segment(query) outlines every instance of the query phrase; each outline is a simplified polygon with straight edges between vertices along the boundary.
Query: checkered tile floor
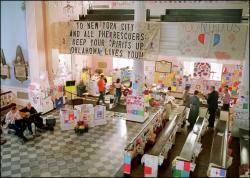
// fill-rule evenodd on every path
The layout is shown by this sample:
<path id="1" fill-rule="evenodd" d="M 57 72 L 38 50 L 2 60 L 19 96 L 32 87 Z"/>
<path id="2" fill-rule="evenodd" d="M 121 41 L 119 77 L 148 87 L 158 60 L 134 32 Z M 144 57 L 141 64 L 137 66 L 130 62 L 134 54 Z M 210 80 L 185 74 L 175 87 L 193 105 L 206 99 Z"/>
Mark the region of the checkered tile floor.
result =
<path id="1" fill-rule="evenodd" d="M 79 136 L 75 134 L 73 130 L 67 131 L 60 131 L 59 109 L 50 113 L 48 113 L 57 119 L 55 129 L 53 132 L 49 131 L 42 133 L 40 137 L 35 137 L 29 136 L 28 131 L 24 133 L 30 140 L 23 145 L 17 136 L 7 133 L 7 129 L 3 129 L 2 137 L 7 139 L 7 143 L 1 146 L 1 177 L 48 177 L 50 176 L 67 177 L 79 176 L 84 177 L 109 177 L 113 176 L 122 165 L 123 155 L 123 150 L 127 142 L 133 138 L 142 126 L 142 124 L 133 122 L 126 122 L 119 113 L 115 113 L 108 111 L 106 116 L 109 124 L 88 129 L 89 131 Z"/>

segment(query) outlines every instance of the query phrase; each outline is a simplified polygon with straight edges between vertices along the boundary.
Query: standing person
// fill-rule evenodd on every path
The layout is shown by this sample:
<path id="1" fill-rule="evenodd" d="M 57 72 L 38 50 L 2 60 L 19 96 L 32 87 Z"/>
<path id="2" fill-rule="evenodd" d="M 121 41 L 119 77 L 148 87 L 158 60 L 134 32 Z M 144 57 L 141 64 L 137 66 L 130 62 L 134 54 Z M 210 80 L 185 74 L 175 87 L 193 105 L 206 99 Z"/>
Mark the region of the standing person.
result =
<path id="1" fill-rule="evenodd" d="M 217 91 L 215 90 L 215 86 L 211 86 L 211 93 L 209 93 L 207 99 L 208 107 L 209 115 L 210 113 L 209 119 L 209 123 L 208 127 L 213 128 L 214 126 L 215 119 L 216 113 L 218 106 L 218 101 L 219 95 Z"/>
<path id="2" fill-rule="evenodd" d="M 36 109 L 32 106 L 30 102 L 26 105 L 27 106 L 19 111 L 24 112 L 29 112 L 31 115 L 28 119 L 29 121 L 28 127 L 30 131 L 31 127 L 31 123 L 34 122 L 34 124 L 35 124 L 37 128 L 41 129 L 45 129 L 45 127 L 43 123 L 43 119 L 39 116 L 38 115 L 32 116 L 33 115 L 31 114 L 35 114 L 37 113 Z"/>
<path id="3" fill-rule="evenodd" d="M 25 118 L 25 113 L 23 113 L 19 112 L 19 111 L 16 106 L 16 104 L 14 104 L 11 108 L 11 110 L 7 113 L 6 118 L 6 124 L 8 124 L 8 128 L 16 130 L 15 131 L 17 136 L 23 139 L 23 141 L 27 141 L 27 139 L 23 134 L 24 130 L 26 129 L 26 125 L 23 119 L 24 116 Z"/>
<path id="4" fill-rule="evenodd" d="M 118 105 L 120 103 L 120 99 L 122 94 L 122 86 L 120 82 L 120 78 L 119 77 L 116 81 L 115 86 L 116 92 L 116 96 L 118 99 Z"/>
<path id="5" fill-rule="evenodd" d="M 170 97 L 171 93 L 171 87 L 168 87 L 167 95 L 168 94 Z"/>
<path id="6" fill-rule="evenodd" d="M 101 76 L 97 83 L 100 95 L 99 96 L 98 100 L 96 104 L 99 105 L 100 100 L 102 100 L 105 105 L 104 95 L 105 91 L 105 85 L 104 76 L 102 73 Z"/>
<path id="7" fill-rule="evenodd" d="M 190 86 L 186 86 L 184 91 L 183 94 L 182 98 L 183 100 L 183 105 L 187 107 L 188 108 L 190 108 L 190 95 L 189 94 Z"/>
<path id="8" fill-rule="evenodd" d="M 224 92 L 222 97 L 223 103 L 223 110 L 228 111 L 229 111 L 230 103 L 230 98 L 231 98 L 228 88 L 228 86 L 225 86 Z"/>
<path id="9" fill-rule="evenodd" d="M 198 96 L 197 96 L 199 92 L 196 90 L 195 89 L 194 94 L 191 98 L 190 101 L 190 110 L 188 120 L 190 124 L 189 128 L 190 127 L 192 129 L 194 125 L 199 114 L 200 103 L 199 98 Z"/>

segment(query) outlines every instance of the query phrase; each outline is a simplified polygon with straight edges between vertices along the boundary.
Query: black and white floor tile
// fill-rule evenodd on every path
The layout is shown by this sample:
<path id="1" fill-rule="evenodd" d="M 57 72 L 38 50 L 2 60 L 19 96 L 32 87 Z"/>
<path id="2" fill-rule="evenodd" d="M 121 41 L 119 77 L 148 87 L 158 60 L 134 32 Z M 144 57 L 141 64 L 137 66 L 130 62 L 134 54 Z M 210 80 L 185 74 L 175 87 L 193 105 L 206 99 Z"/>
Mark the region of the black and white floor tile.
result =
<path id="1" fill-rule="evenodd" d="M 85 177 L 110 177 L 114 175 L 123 163 L 123 151 L 125 146 L 138 132 L 142 125 L 138 123 L 125 121 L 122 114 L 109 111 L 106 112 L 108 122 L 106 125 L 98 126 L 89 129 L 89 131 L 79 136 L 75 134 L 73 130 L 65 131 L 61 131 L 60 127 L 59 110 L 56 110 L 48 114 L 56 119 L 55 131 L 48 131 L 41 133 L 39 137 L 35 137 L 29 136 L 28 131 L 24 134 L 31 139 L 23 144 L 16 135 L 8 134 L 6 128 L 3 129 L 4 133 L 2 135 L 3 138 L 7 139 L 7 143 L 1 146 L 1 177 L 47 177 L 51 176 L 56 177 L 74 177 L 78 176 Z"/>

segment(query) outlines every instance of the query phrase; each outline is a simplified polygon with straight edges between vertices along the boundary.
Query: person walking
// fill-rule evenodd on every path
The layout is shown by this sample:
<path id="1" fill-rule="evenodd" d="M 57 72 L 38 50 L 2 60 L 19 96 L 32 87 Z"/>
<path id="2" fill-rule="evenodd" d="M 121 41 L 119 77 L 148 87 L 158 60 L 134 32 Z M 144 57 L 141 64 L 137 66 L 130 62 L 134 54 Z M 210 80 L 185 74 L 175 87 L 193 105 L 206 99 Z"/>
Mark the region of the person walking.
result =
<path id="1" fill-rule="evenodd" d="M 215 86 L 211 86 L 210 91 L 211 89 L 211 93 L 209 93 L 207 99 L 208 107 L 209 115 L 210 113 L 209 119 L 209 123 L 208 127 L 213 128 L 214 126 L 215 119 L 216 113 L 218 106 L 218 101 L 219 95 L 217 91 L 215 90 Z"/>
<path id="2" fill-rule="evenodd" d="M 120 78 L 119 77 L 116 81 L 115 86 L 116 92 L 116 96 L 118 100 L 117 99 L 118 103 L 119 104 L 120 104 L 120 100 L 122 93 L 122 86 L 120 82 Z"/>
<path id="3" fill-rule="evenodd" d="M 97 83 L 99 92 L 100 94 L 98 100 L 96 104 L 99 105 L 100 104 L 100 100 L 102 100 L 105 105 L 104 94 L 105 96 L 105 85 L 104 76 L 105 75 L 101 74 L 100 78 Z"/>
<path id="4" fill-rule="evenodd" d="M 224 92 L 222 97 L 223 103 L 223 108 L 221 108 L 225 111 L 229 111 L 230 103 L 230 98 L 231 98 L 228 88 L 228 86 L 225 86 Z"/>
<path id="5" fill-rule="evenodd" d="M 190 86 L 186 86 L 184 91 L 183 94 L 182 98 L 183 100 L 183 105 L 187 107 L 188 108 L 190 108 L 190 95 L 189 94 Z"/>
<path id="6" fill-rule="evenodd" d="M 190 110 L 188 118 L 188 122 L 190 123 L 189 128 L 192 129 L 194 125 L 199 114 L 200 102 L 199 97 L 197 96 L 199 92 L 196 90 L 195 89 L 194 94 L 190 99 Z"/>

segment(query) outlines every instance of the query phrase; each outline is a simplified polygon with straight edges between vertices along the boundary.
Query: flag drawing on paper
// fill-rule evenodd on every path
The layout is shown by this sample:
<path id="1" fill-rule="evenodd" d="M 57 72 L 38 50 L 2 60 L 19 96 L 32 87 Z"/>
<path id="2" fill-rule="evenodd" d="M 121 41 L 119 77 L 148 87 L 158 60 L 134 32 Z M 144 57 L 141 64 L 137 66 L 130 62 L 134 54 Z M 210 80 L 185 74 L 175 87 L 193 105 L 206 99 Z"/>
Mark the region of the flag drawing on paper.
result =
<path id="1" fill-rule="evenodd" d="M 205 34 L 203 33 L 204 34 L 199 34 L 198 39 L 198 40 L 201 44 L 205 44 Z"/>
<path id="2" fill-rule="evenodd" d="M 214 38 L 213 45 L 214 46 L 218 45 L 220 42 L 220 35 L 218 34 L 214 34 Z"/>

